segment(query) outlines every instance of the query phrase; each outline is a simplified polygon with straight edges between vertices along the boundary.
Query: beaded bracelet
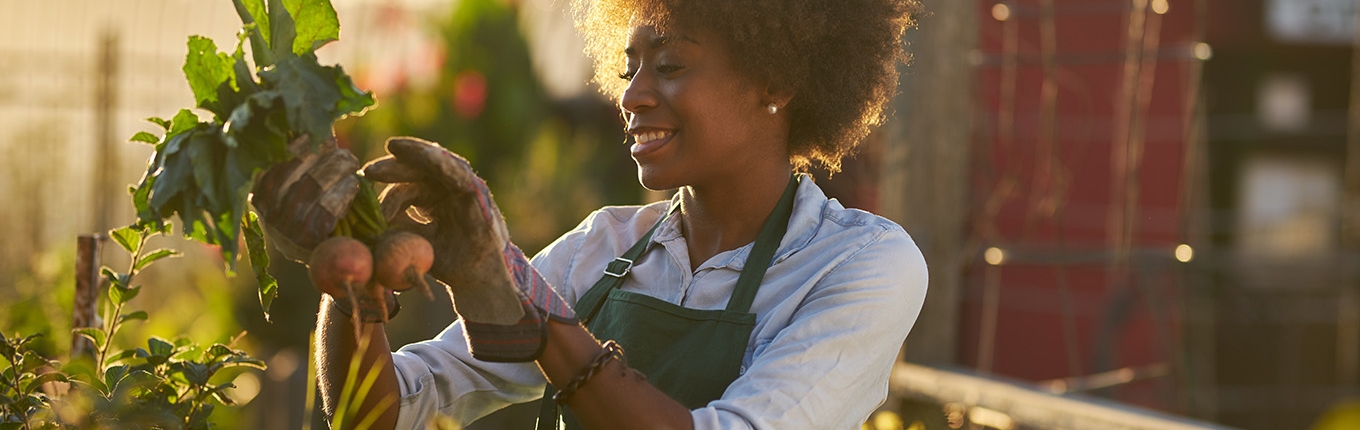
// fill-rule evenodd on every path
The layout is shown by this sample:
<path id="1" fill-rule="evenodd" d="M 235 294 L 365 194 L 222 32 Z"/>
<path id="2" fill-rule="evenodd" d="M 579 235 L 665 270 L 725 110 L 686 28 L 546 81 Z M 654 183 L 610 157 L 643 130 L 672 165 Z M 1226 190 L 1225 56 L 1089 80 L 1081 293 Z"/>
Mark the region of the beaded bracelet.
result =
<path id="1" fill-rule="evenodd" d="M 628 368 L 623 349 L 619 344 L 612 340 L 608 340 L 602 345 L 603 349 L 597 354 L 590 364 L 577 375 L 562 389 L 553 395 L 553 401 L 562 406 L 581 388 L 592 378 L 601 371 L 610 360 L 618 360 L 624 368 Z"/>

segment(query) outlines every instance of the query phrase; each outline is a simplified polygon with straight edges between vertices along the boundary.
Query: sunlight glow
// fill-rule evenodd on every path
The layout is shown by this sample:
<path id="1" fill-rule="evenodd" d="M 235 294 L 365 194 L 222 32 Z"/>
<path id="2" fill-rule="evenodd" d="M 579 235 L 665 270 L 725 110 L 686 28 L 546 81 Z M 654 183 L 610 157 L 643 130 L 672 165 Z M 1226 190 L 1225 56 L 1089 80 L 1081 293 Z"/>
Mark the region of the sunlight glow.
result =
<path id="1" fill-rule="evenodd" d="M 1207 43 L 1201 42 L 1195 44 L 1192 49 L 1193 55 L 1197 60 L 1206 61 L 1212 58 L 1213 54 L 1212 47 Z"/>
<path id="2" fill-rule="evenodd" d="M 1014 421 L 1010 416 L 1002 412 L 977 406 L 969 408 L 968 413 L 969 421 L 976 425 L 999 429 L 1010 429 L 1014 427 Z"/>
<path id="3" fill-rule="evenodd" d="M 991 265 L 999 265 L 1003 263 L 1005 259 L 1004 251 L 997 247 L 990 247 L 984 251 L 984 258 L 987 263 Z"/>
<path id="4" fill-rule="evenodd" d="M 1194 253 L 1193 249 L 1190 245 L 1186 244 L 1181 244 L 1176 247 L 1174 252 L 1175 258 L 1179 261 L 1183 263 L 1188 263 L 1193 259 Z"/>
<path id="5" fill-rule="evenodd" d="M 1004 3 L 997 3 L 992 7 L 991 11 L 992 17 L 998 21 L 1005 21 L 1009 19 L 1011 13 L 1010 9 L 1008 5 Z"/>
<path id="6" fill-rule="evenodd" d="M 1169 8 L 1168 0 L 1152 0 L 1151 7 L 1153 12 L 1159 15 L 1163 15 L 1168 12 Z"/>

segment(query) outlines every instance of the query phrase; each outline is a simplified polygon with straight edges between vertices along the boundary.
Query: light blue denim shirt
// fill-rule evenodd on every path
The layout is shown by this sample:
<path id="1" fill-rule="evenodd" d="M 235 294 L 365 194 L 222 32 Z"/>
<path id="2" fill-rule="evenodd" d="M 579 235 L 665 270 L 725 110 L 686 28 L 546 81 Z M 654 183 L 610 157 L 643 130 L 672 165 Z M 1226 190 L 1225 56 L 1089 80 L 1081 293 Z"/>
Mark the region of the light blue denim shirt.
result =
<path id="1" fill-rule="evenodd" d="M 928 272 L 922 255 L 905 230 L 889 220 L 830 201 L 810 178 L 804 177 L 798 189 L 789 227 L 750 309 L 758 316 L 737 378 L 719 399 L 692 411 L 695 429 L 856 429 L 886 397 L 891 367 L 925 300 Z M 453 417 L 460 422 L 470 422 L 503 407 L 540 398 L 546 381 L 535 363 L 487 363 L 473 359 L 467 351 L 461 325 L 457 321 L 432 340 L 404 346 L 393 355 L 402 393 L 398 428 L 420 428 L 435 412 Z M 599 279 L 606 264 L 633 245 L 659 219 L 669 202 L 660 202 L 644 206 L 607 207 L 597 211 L 534 257 L 532 263 L 569 303 L 573 303 Z M 642 293 L 692 309 L 724 309 L 752 245 L 720 253 L 693 270 L 676 216 L 659 226 L 650 250 L 637 260 L 621 289 Z"/>

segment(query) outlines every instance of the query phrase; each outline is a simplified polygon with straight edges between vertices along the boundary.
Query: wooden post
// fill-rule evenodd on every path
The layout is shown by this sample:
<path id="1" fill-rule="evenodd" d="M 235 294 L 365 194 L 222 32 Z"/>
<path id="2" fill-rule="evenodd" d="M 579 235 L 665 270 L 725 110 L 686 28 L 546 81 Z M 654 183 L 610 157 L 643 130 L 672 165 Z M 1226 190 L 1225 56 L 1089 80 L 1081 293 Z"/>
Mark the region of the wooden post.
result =
<path id="1" fill-rule="evenodd" d="M 1352 71 L 1346 154 L 1343 191 L 1342 228 L 1343 260 L 1342 267 L 1354 267 L 1356 254 L 1360 252 L 1360 6 L 1355 6 Z M 1336 382 L 1338 386 L 1352 387 L 1360 383 L 1360 290 L 1360 279 L 1355 274 L 1355 270 L 1347 270 L 1338 298 Z"/>
<path id="2" fill-rule="evenodd" d="M 107 236 L 99 233 L 79 235 L 78 242 L 75 271 L 76 278 L 72 329 L 95 327 L 97 323 L 96 318 L 97 300 L 102 282 L 100 274 L 100 251 L 103 242 Z M 88 339 L 78 336 L 72 336 L 71 357 L 75 358 L 83 355 L 93 357 L 94 351 L 93 345 Z"/>
<path id="3" fill-rule="evenodd" d="M 929 364 L 948 364 L 957 362 L 962 278 L 966 224 L 968 218 L 970 147 L 972 143 L 973 89 L 973 64 L 969 61 L 977 46 L 976 0 L 931 1 L 917 28 L 909 32 L 909 49 L 913 55 L 912 63 L 903 70 L 900 95 L 894 103 L 895 116 L 881 132 L 885 135 L 879 199 L 880 213 L 905 227 L 922 251 L 929 265 L 930 279 L 925 304 L 905 344 L 903 356 L 907 361 Z"/>

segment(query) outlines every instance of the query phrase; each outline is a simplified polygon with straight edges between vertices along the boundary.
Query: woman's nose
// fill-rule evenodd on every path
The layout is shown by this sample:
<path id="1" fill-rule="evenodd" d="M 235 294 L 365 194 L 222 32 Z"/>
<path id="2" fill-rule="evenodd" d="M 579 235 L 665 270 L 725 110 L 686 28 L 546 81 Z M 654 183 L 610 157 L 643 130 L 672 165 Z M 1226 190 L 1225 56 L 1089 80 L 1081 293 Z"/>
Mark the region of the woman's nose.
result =
<path id="1" fill-rule="evenodd" d="M 657 96 L 653 87 L 651 76 L 641 68 L 628 83 L 619 100 L 619 105 L 622 110 L 626 112 L 635 114 L 657 105 Z"/>

